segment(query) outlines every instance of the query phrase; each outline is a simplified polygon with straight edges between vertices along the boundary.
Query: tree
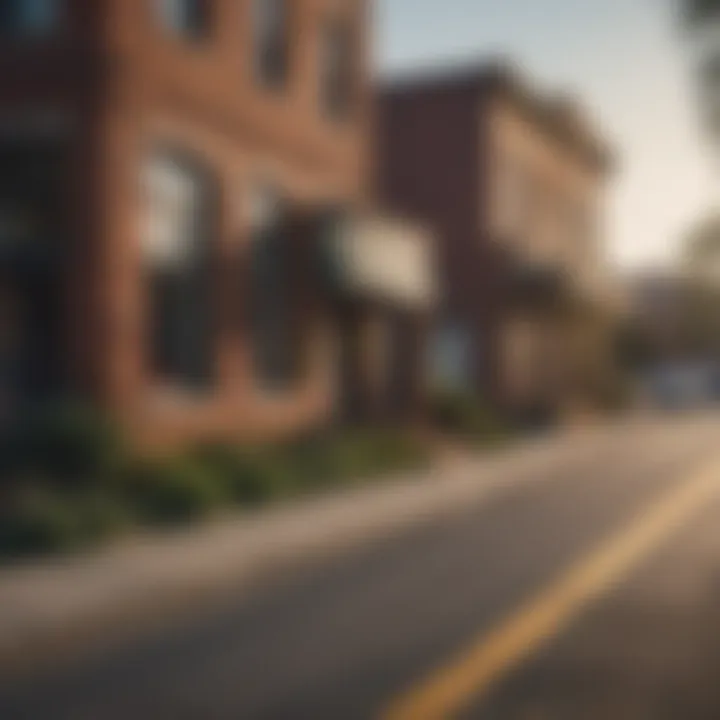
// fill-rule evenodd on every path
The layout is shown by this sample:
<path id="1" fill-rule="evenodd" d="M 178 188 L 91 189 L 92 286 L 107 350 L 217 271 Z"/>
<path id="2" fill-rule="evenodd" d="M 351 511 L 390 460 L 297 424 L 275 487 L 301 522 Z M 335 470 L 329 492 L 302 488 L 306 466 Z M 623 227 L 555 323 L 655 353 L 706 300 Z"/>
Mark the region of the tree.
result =
<path id="1" fill-rule="evenodd" d="M 681 0 L 680 5 L 683 21 L 688 27 L 693 28 L 720 17 L 720 0 Z"/>
<path id="2" fill-rule="evenodd" d="M 715 211 L 702 220 L 690 230 L 686 238 L 684 246 L 684 263 L 690 275 L 708 280 L 715 280 L 720 284 L 720 236 L 720 211 Z"/>
<path id="3" fill-rule="evenodd" d="M 690 45 L 693 49 L 696 78 L 702 106 L 703 119 L 711 140 L 720 147 L 720 0 L 677 0 L 681 22 L 686 32 Z"/>
<path id="4" fill-rule="evenodd" d="M 686 283 L 684 317 L 685 329 L 689 342 L 698 350 L 720 355 L 720 211 L 715 211 L 692 228 L 685 241 L 684 260 Z"/>

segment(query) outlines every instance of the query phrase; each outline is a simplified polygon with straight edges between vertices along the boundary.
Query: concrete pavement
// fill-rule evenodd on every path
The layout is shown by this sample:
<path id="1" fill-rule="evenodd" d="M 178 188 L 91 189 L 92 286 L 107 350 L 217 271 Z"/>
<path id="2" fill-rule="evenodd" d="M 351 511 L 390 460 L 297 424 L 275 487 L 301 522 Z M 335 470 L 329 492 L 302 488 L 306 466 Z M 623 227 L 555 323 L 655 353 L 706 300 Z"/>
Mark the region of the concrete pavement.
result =
<path id="1" fill-rule="evenodd" d="M 254 584 L 259 576 L 281 575 L 285 569 L 311 560 L 330 556 L 367 540 L 374 540 L 480 500 L 507 484 L 532 481 L 543 468 L 565 467 L 623 431 L 618 427 L 607 427 L 529 442 L 518 448 L 481 458 L 456 456 L 430 471 L 396 478 L 242 516 L 233 515 L 210 524 L 172 534 L 137 536 L 108 549 L 59 561 L 52 559 L 13 569 L 0 569 L 0 666 L 12 671 L 72 654 L 133 631 L 138 622 L 144 626 L 203 604 L 207 599 L 230 590 L 237 593 Z"/>
<path id="2" fill-rule="evenodd" d="M 719 457 L 717 417 L 641 422 L 544 445 L 535 458 L 520 460 L 518 455 L 493 461 L 496 492 L 462 492 L 438 514 L 422 512 L 423 522 L 405 523 L 401 530 L 379 533 L 372 544 L 349 543 L 329 557 L 287 567 L 269 582 L 256 582 L 180 624 L 130 639 L 123 647 L 75 659 L 62 669 L 52 668 L 20 678 L 8 673 L 0 686 L 0 718 L 363 718 L 376 716 L 481 641 L 545 588 L 670 493 L 682 492 L 699 466 Z M 460 704 L 469 717 L 524 718 L 655 717 L 631 714 L 639 707 L 638 693 L 664 678 L 679 677 L 674 708 L 691 707 L 694 698 L 705 697 L 704 711 L 717 710 L 707 686 L 693 687 L 691 673 L 679 671 L 720 652 L 711 638 L 702 638 L 692 620 L 692 608 L 702 611 L 712 628 L 718 620 L 706 592 L 720 573 L 719 547 L 712 526 L 714 507 L 709 501 L 698 522 L 686 520 L 676 545 L 673 535 L 666 539 L 669 555 L 652 556 L 577 618 L 552 642 L 497 679 L 479 705 L 471 695 Z M 643 630 L 663 636 L 663 621 L 674 624 L 665 641 L 648 640 L 661 653 L 655 665 L 647 659 L 652 653 L 627 649 L 627 622 L 618 621 L 616 598 L 625 591 L 640 620 L 633 640 L 640 641 Z M 586 675 L 572 672 L 585 653 L 597 653 L 606 661 L 605 672 L 594 675 L 597 664 L 579 662 Z M 613 714 L 598 714 L 598 697 L 614 693 Z M 633 596 L 632 586 L 645 572 L 652 592 Z M 680 662 L 673 655 L 672 641 L 687 632 Z M 481 467 L 464 479 L 467 486 L 483 485 Z M 677 613 L 678 584 L 688 589 Z M 606 603 L 617 612 L 594 619 Z M 588 693 L 578 692 L 573 685 L 580 676 Z M 570 650 L 556 650 L 573 637 Z M 627 663 L 614 665 L 610 659 L 624 657 Z M 719 717 L 715 714 L 679 717 Z"/>

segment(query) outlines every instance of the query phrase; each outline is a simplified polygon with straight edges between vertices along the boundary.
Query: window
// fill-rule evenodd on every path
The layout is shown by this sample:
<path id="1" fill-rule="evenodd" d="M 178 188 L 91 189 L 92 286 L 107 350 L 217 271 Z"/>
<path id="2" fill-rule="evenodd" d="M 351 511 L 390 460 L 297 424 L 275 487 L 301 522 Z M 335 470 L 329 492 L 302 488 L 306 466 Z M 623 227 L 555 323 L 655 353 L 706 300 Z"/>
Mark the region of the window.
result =
<path id="1" fill-rule="evenodd" d="M 288 0 L 253 0 L 254 71 L 257 81 L 263 86 L 276 88 L 281 87 L 287 82 L 289 53 L 288 12 Z"/>
<path id="2" fill-rule="evenodd" d="M 64 372 L 67 356 L 66 335 L 63 331 L 68 320 L 63 301 L 65 249 L 69 240 L 65 190 L 68 168 L 68 145 L 65 140 L 28 134 L 25 138 L 7 137 L 0 140 L 0 270 L 2 289 L 0 317 L 0 392 L 3 398 L 3 418 L 7 418 L 6 412 L 21 408 L 24 404 L 55 399 L 66 389 Z"/>
<path id="3" fill-rule="evenodd" d="M 208 174 L 187 158 L 175 154 L 157 153 L 151 157 L 145 170 L 144 187 L 146 198 L 145 230 L 143 239 L 145 263 L 148 270 L 150 331 L 149 345 L 152 367 L 156 376 L 169 384 L 198 389 L 206 388 L 211 383 L 213 359 L 212 337 L 210 260 L 215 227 L 213 187 Z"/>
<path id="4" fill-rule="evenodd" d="M 320 55 L 320 80 L 321 104 L 324 112 L 329 116 L 336 119 L 344 119 L 350 113 L 354 91 L 352 56 L 352 36 L 347 23 L 334 19 L 325 23 L 322 29 Z"/>
<path id="5" fill-rule="evenodd" d="M 295 341 L 297 336 L 293 321 L 292 272 L 291 248 L 288 242 L 286 215 L 282 199 L 273 188 L 261 187 L 255 190 L 252 197 L 253 223 L 250 254 L 250 328 L 256 376 L 263 387 L 272 390 L 282 390 L 295 380 L 298 372 L 298 355 Z"/>
<path id="6" fill-rule="evenodd" d="M 509 242 L 518 244 L 522 242 L 527 231 L 530 209 L 530 179 L 522 160 L 510 153 L 502 153 L 498 160 L 498 168 L 499 178 L 496 184 L 497 196 L 498 230 Z"/>
<path id="7" fill-rule="evenodd" d="M 1 0 L 0 5 L 0 37 L 35 37 L 45 35 L 52 31 L 57 22 L 59 9 L 58 0 Z"/>
<path id="8" fill-rule="evenodd" d="M 433 385 L 442 390 L 462 390 L 470 386 L 472 382 L 473 358 L 474 347 L 470 328 L 467 324 L 452 318 L 447 318 L 436 328 L 431 345 L 431 378 Z"/>
<path id="9" fill-rule="evenodd" d="M 159 15 L 164 26 L 176 34 L 195 39 L 199 39 L 207 35 L 209 28 L 208 0 L 157 0 Z"/>

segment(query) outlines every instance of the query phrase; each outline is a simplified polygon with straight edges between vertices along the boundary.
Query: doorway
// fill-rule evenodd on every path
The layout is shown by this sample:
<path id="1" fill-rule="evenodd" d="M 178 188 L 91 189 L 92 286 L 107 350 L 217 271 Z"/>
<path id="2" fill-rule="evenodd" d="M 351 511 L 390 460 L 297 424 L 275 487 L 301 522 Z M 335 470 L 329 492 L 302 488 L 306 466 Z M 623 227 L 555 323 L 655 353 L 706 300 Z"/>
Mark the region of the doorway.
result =
<path id="1" fill-rule="evenodd" d="M 62 389 L 66 355 L 63 347 L 66 336 L 64 325 L 63 261 L 67 254 L 67 229 L 64 192 L 66 164 L 62 145 L 56 141 L 34 138 L 20 139 L 0 140 L 0 414 L 21 410 L 26 406 L 54 399 Z"/>

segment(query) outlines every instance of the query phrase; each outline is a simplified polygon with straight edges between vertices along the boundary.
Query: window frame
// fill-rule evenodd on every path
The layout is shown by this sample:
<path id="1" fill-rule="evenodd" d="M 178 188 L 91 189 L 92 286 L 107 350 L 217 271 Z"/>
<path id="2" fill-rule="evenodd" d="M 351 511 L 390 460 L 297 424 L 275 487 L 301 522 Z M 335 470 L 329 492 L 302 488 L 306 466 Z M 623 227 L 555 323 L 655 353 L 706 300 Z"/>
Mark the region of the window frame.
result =
<path id="1" fill-rule="evenodd" d="M 200 45 L 209 41 L 212 33 L 212 22 L 213 18 L 212 3 L 208 0 L 154 0 L 154 10 L 156 21 L 162 30 L 170 36 L 184 41 L 193 45 Z M 188 21 L 188 12 L 182 13 L 186 16 L 181 19 L 176 16 L 178 3 L 193 3 L 193 13 L 195 17 L 195 21 Z"/>
<path id="2" fill-rule="evenodd" d="M 49 14 L 42 25 L 33 27 L 32 23 L 28 23 L 28 17 L 22 18 L 22 12 L 23 8 L 27 9 L 26 0 L 15 0 L 11 7 L 15 9 L 8 11 L 10 15 L 16 14 L 14 26 L 11 18 L 5 25 L 0 18 L 0 45 L 7 44 L 30 44 L 39 43 L 57 35 L 64 22 L 66 5 L 62 0 L 41 0 L 45 4 Z"/>
<path id="3" fill-rule="evenodd" d="M 319 32 L 318 49 L 318 71 L 319 103 L 323 116 L 340 123 L 346 122 L 353 116 L 357 101 L 357 65 L 356 34 L 351 19 L 344 14 L 332 13 L 322 19 Z"/>
<path id="4" fill-rule="evenodd" d="M 145 350 L 146 363 L 155 384 L 165 389 L 180 390 L 183 394 L 206 396 L 214 390 L 218 380 L 218 372 L 216 360 L 217 316 L 213 277 L 214 261 L 220 228 L 219 208 L 220 190 L 217 177 L 212 168 L 196 154 L 172 145 L 159 144 L 149 148 L 143 156 L 142 169 L 142 184 L 146 194 L 143 202 L 142 263 L 147 306 L 146 321 Z M 157 175 L 154 179 L 151 174 L 158 168 L 165 170 L 172 168 L 192 184 L 192 202 L 196 204 L 191 230 L 196 246 L 186 260 L 166 261 L 152 255 L 149 245 L 152 241 L 152 220 L 156 220 L 153 205 L 157 196 Z M 158 325 L 167 321 L 169 315 L 157 316 L 164 311 L 157 304 L 171 301 L 173 296 L 185 304 L 186 310 L 200 310 L 202 315 L 196 317 L 195 340 L 202 342 L 201 351 L 190 363 L 186 360 L 168 359 L 173 350 L 159 344 Z M 201 293 L 200 300 L 187 304 L 190 291 L 197 298 L 195 291 Z M 173 328 L 163 324 L 161 332 L 173 332 Z M 164 289 L 163 297 L 158 298 L 155 293 Z M 173 342 L 179 342 L 176 336 Z"/>
<path id="5" fill-rule="evenodd" d="M 255 84 L 266 90 L 281 92 L 289 86 L 291 79 L 291 43 L 293 15 L 292 0 L 250 0 L 251 24 L 252 73 Z M 275 7 L 271 18 L 268 7 Z"/>
<path id="6" fill-rule="evenodd" d="M 249 244 L 246 302 L 246 326 L 250 348 L 252 381 L 258 392 L 267 398 L 278 399 L 293 393 L 303 381 L 307 368 L 302 338 L 298 328 L 294 294 L 296 289 L 295 247 L 289 221 L 292 210 L 291 201 L 279 186 L 270 182 L 257 181 L 245 189 L 251 196 L 250 206 L 256 209 L 251 215 L 249 226 Z M 272 260 L 271 268 L 262 264 L 269 259 L 260 253 L 282 251 L 282 258 Z M 272 340 L 262 333 L 274 322 L 277 333 Z M 274 350 L 260 344 L 275 342 Z M 259 305 L 271 299 L 271 305 Z"/>

